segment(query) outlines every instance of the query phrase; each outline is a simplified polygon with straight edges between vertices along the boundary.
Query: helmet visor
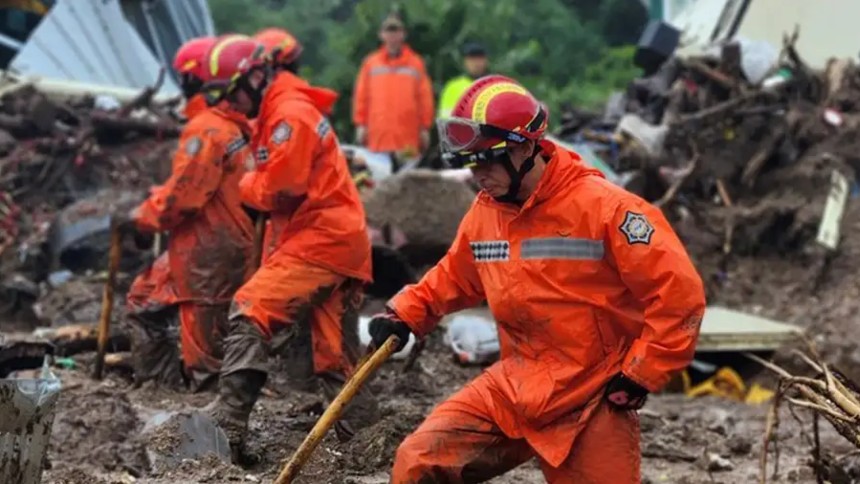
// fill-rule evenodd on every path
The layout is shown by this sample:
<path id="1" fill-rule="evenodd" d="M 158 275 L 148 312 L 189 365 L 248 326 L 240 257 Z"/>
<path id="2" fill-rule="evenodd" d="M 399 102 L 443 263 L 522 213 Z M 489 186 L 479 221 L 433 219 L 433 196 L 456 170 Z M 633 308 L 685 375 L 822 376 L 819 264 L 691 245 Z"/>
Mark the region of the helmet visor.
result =
<path id="1" fill-rule="evenodd" d="M 511 141 L 517 143 L 525 142 L 528 138 L 524 135 L 493 126 L 479 123 L 472 120 L 461 118 L 445 118 L 437 121 L 437 128 L 439 132 L 440 145 L 443 151 L 456 153 L 474 151 L 476 147 L 484 144 L 489 140 L 497 140 L 501 142 Z"/>

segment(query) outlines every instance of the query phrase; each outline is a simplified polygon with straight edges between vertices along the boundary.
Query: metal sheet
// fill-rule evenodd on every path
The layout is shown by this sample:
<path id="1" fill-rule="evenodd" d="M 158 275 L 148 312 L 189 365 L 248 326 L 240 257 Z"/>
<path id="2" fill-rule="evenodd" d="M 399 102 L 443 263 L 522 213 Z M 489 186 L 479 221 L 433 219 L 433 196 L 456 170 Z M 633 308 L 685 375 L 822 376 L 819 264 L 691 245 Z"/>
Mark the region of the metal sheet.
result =
<path id="1" fill-rule="evenodd" d="M 841 230 L 841 224 L 842 218 L 846 205 L 850 188 L 848 179 L 835 169 L 832 173 L 830 190 L 816 239 L 818 243 L 831 250 L 835 250 L 839 242 Z"/>
<path id="2" fill-rule="evenodd" d="M 702 324 L 696 351 L 701 352 L 752 351 L 772 351 L 795 339 L 801 331 L 799 327 L 719 306 L 708 306 L 706 310 Z M 466 311 L 471 315 L 485 318 L 494 321 L 488 308 L 475 308 Z"/>
<path id="3" fill-rule="evenodd" d="M 126 18 L 134 26 L 150 49 L 163 65 L 170 65 L 174 55 L 182 43 L 192 38 L 209 35 L 216 35 L 207 0 L 157 0 L 144 2 L 139 0 L 122 0 L 122 8 Z M 171 71 L 174 80 L 178 81 L 177 74 Z"/>
<path id="4" fill-rule="evenodd" d="M 0 416 L 0 452 L 0 483 L 38 484 L 41 480 L 41 475 L 50 437 L 55 413 L 54 409 L 59 396 L 60 382 L 51 373 L 50 378 L 30 379 L 8 379 L 0 380 Z"/>
<path id="5" fill-rule="evenodd" d="M 737 311 L 718 306 L 709 306 L 706 310 L 700 333 L 697 351 L 772 351 L 795 339 L 802 330 L 796 326 Z"/>
<path id="6" fill-rule="evenodd" d="M 36 75 L 58 79 L 67 79 L 91 83 L 138 88 L 143 88 L 154 83 L 162 63 L 155 57 L 137 32 L 125 19 L 118 0 L 86 1 L 60 0 L 52 9 L 31 35 L 26 44 L 12 61 L 10 69 L 25 75 Z M 179 89 L 173 79 L 167 79 L 162 89 L 163 93 L 178 93 Z"/>

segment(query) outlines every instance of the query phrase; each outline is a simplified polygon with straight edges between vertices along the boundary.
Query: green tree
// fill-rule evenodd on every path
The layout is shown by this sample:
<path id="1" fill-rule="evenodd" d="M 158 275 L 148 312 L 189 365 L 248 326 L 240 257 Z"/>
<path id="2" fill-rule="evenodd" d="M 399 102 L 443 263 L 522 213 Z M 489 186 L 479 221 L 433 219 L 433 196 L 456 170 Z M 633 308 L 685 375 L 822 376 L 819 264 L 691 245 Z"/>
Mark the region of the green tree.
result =
<path id="1" fill-rule="evenodd" d="M 467 40 L 480 40 L 490 51 L 493 71 L 516 78 L 530 89 L 556 113 L 563 103 L 592 107 L 602 102 L 611 91 L 622 88 L 640 72 L 631 63 L 633 49 L 624 41 L 637 38 L 642 26 L 632 27 L 642 10 L 638 2 L 615 0 L 533 0 L 526 2 L 502 0 L 411 0 L 400 2 L 408 27 L 408 42 L 424 57 L 437 94 L 446 80 L 460 73 L 459 47 Z M 279 26 L 291 31 L 305 46 L 302 74 L 314 83 L 335 89 L 341 94 L 332 119 L 342 138 L 349 139 L 352 133 L 350 100 L 354 81 L 363 58 L 378 47 L 378 29 L 381 21 L 392 6 L 392 0 L 210 0 L 210 6 L 218 31 L 252 34 L 262 27 Z"/>

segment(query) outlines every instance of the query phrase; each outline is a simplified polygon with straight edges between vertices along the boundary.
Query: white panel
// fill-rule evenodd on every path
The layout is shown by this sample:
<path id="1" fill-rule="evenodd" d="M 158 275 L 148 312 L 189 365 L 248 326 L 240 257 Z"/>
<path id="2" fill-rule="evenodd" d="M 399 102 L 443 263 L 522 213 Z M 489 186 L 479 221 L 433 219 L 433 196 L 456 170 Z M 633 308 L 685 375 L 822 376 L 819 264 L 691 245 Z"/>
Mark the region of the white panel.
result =
<path id="1" fill-rule="evenodd" d="M 24 47 L 12 61 L 10 68 L 25 75 L 34 75 L 108 85 L 136 88 L 141 88 L 151 85 L 156 80 L 160 64 L 136 31 L 124 18 L 118 0 L 60 0 L 37 27 Z M 168 78 L 161 92 L 177 93 L 179 88 Z"/>

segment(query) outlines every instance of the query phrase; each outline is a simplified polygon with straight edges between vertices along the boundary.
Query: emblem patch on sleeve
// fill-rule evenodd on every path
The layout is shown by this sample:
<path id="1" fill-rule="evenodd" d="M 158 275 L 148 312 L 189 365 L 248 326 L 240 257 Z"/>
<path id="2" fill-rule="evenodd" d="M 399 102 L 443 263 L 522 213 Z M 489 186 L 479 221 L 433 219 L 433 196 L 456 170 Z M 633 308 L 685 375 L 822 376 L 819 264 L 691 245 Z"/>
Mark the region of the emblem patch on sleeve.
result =
<path id="1" fill-rule="evenodd" d="M 621 232 L 625 235 L 629 244 L 650 244 L 652 236 L 655 230 L 646 217 L 642 214 L 628 211 L 623 222 L 619 228 Z"/>
<path id="2" fill-rule="evenodd" d="M 286 122 L 281 121 L 274 129 L 272 132 L 271 139 L 272 143 L 277 145 L 282 143 L 290 139 L 291 135 L 292 129 Z"/>
<path id="3" fill-rule="evenodd" d="M 202 147 L 202 142 L 200 138 L 195 136 L 188 140 L 185 144 L 185 151 L 188 156 L 194 156 L 199 152 Z"/>

